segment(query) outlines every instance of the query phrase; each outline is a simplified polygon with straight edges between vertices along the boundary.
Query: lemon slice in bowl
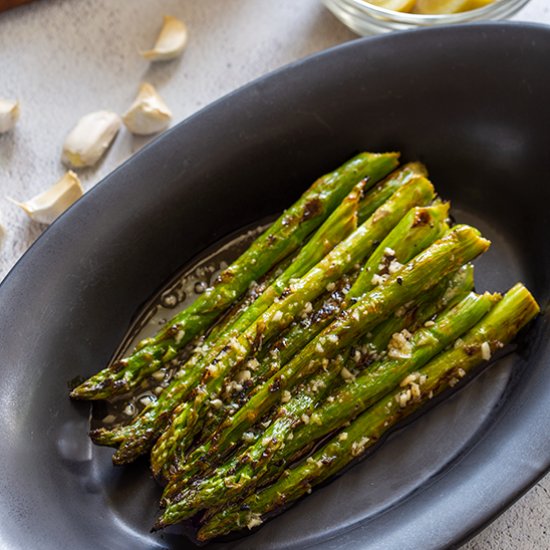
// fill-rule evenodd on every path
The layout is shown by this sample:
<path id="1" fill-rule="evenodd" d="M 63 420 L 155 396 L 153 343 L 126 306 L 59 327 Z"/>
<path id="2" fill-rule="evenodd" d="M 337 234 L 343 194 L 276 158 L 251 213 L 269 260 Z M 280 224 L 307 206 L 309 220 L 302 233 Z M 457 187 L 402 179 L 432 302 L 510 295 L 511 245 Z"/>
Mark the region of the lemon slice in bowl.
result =
<path id="1" fill-rule="evenodd" d="M 367 0 L 367 2 L 378 7 L 384 8 L 390 10 L 398 12 L 411 12 L 415 5 L 416 0 Z"/>
<path id="2" fill-rule="evenodd" d="M 416 13 L 437 15 L 444 14 L 450 14 L 468 11 L 482 7 L 493 2 L 495 0 L 417 0 L 415 10 Z"/>

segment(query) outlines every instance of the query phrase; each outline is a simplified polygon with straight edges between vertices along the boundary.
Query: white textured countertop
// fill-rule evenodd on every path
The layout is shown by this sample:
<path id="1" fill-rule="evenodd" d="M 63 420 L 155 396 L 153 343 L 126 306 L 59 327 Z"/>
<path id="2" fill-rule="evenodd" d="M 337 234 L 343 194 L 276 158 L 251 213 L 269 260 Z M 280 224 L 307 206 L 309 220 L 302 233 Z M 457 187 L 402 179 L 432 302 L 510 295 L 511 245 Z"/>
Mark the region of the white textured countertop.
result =
<path id="1" fill-rule="evenodd" d="M 100 108 L 123 112 L 130 105 L 141 80 L 153 83 L 174 113 L 174 124 L 207 104 L 248 81 L 287 63 L 355 37 L 315 0 L 155 0 L 42 0 L 0 15 L 0 97 L 20 99 L 22 116 L 14 132 L 0 136 L 0 220 L 8 232 L 0 246 L 0 281 L 43 230 L 43 226 L 30 222 L 19 209 L 5 200 L 5 195 L 25 200 L 49 187 L 65 172 L 60 161 L 60 150 L 66 134 L 80 116 Z M 550 476 L 547 476 L 523 498 L 464 547 L 468 549 L 550 549 Z M 164 13 L 185 19 L 190 29 L 189 46 L 182 59 L 152 66 L 137 54 L 137 49 L 149 47 L 154 41 Z M 87 190 L 143 145 L 148 140 L 134 137 L 123 130 L 99 167 L 79 172 L 84 186 Z M 550 23 L 550 1 L 533 0 L 514 19 Z"/>

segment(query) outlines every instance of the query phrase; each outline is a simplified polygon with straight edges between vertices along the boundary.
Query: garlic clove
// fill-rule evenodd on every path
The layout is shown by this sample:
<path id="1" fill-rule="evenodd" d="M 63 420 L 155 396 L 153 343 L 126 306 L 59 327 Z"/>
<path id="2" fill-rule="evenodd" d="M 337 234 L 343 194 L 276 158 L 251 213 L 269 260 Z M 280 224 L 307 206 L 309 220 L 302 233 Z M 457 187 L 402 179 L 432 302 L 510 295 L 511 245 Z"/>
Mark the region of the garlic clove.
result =
<path id="1" fill-rule="evenodd" d="M 110 145 L 121 127 L 121 119 L 116 113 L 108 111 L 98 111 L 83 116 L 67 136 L 63 145 L 62 162 L 66 165 L 78 168 L 81 167 L 91 166 L 97 163 Z"/>
<path id="2" fill-rule="evenodd" d="M 147 83 L 143 83 L 140 87 L 138 94 L 134 102 L 122 118 L 125 125 L 131 133 L 139 135 L 148 135 L 157 133 L 167 128 L 172 117 L 172 113 L 151 84 Z"/>
<path id="3" fill-rule="evenodd" d="M 7 132 L 12 129 L 15 125 L 20 115 L 20 111 L 19 102 L 15 100 L 0 99 L 0 134 Z"/>
<path id="4" fill-rule="evenodd" d="M 0 220 L 0 246 L 1 246 L 5 237 L 7 232 L 5 227 L 4 226 Z"/>
<path id="5" fill-rule="evenodd" d="M 187 44 L 188 38 L 188 31 L 184 22 L 172 16 L 164 16 L 163 26 L 153 48 L 149 50 L 140 52 L 143 57 L 151 61 L 161 61 L 173 59 L 179 56 L 184 50 Z"/>
<path id="6" fill-rule="evenodd" d="M 32 220 L 45 224 L 50 224 L 62 213 L 78 199 L 83 195 L 83 189 L 77 175 L 72 171 L 68 171 L 59 181 L 50 188 L 44 192 L 23 203 L 18 202 L 12 199 L 9 200 L 23 209 Z"/>

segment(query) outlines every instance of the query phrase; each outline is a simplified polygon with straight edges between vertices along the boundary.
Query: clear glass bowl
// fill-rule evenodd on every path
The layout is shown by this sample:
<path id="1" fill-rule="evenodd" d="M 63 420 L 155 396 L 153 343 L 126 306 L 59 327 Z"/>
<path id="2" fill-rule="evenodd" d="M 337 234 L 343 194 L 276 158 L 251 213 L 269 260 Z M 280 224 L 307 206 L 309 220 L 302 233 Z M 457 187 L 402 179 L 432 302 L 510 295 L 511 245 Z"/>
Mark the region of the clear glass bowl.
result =
<path id="1" fill-rule="evenodd" d="M 467 23 L 476 21 L 501 19 L 511 16 L 530 0 L 495 0 L 495 2 L 484 7 L 462 13 L 442 15 L 425 15 L 397 12 L 378 7 L 363 0 L 322 0 L 329 10 L 346 25 L 358 34 L 365 35 L 390 31 L 409 29 L 446 24 Z"/>

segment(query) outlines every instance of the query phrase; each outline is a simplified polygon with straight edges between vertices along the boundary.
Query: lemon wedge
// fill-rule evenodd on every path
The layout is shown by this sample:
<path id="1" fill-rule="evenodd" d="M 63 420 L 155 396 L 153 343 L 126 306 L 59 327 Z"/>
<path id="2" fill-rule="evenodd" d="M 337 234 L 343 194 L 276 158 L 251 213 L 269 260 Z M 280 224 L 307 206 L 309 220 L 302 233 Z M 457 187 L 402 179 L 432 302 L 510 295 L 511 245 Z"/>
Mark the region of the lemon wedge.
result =
<path id="1" fill-rule="evenodd" d="M 410 12 L 414 7 L 416 0 L 368 0 L 368 3 L 372 4 L 379 7 L 398 12 Z"/>
<path id="2" fill-rule="evenodd" d="M 443 14 L 450 14 L 468 11 L 487 5 L 493 2 L 495 0 L 417 0 L 415 11 L 422 14 L 432 14 L 436 15 Z"/>

